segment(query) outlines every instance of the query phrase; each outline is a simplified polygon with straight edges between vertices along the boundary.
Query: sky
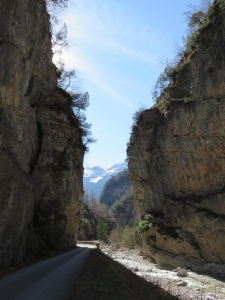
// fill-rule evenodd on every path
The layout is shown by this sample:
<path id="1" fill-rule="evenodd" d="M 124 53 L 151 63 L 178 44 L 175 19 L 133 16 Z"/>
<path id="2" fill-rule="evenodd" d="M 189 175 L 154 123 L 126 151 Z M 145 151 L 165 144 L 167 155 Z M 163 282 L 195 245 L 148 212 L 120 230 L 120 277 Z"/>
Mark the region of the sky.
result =
<path id="1" fill-rule="evenodd" d="M 162 62 L 173 59 L 175 55 L 175 44 L 182 45 L 182 36 L 187 36 L 187 22 L 184 12 L 189 10 L 188 6 L 189 2 L 199 7 L 202 0 L 156 0 L 70 0 L 68 7 L 59 18 L 67 25 L 70 48 L 62 54 L 67 69 L 75 69 L 78 76 L 78 85 L 80 90 L 84 92 L 88 91 L 90 98 L 90 105 L 86 112 L 87 121 L 92 124 L 92 133 L 97 142 L 89 145 L 89 150 L 84 159 L 84 167 L 100 166 L 105 169 L 109 168 L 114 164 L 123 162 L 126 157 L 126 147 L 130 136 L 133 114 L 141 107 L 149 108 L 154 105 L 151 95 L 152 89 L 160 73 L 164 68 Z"/>

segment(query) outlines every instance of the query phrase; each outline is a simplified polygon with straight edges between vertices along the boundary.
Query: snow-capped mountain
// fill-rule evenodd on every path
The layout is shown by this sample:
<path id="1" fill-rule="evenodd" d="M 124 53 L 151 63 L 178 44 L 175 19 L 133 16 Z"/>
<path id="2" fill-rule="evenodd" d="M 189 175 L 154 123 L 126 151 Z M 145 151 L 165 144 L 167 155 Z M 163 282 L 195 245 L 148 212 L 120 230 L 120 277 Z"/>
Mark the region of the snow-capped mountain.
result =
<path id="1" fill-rule="evenodd" d="M 90 195 L 93 193 L 93 197 L 97 198 L 98 199 L 104 185 L 107 180 L 113 176 L 117 175 L 120 172 L 126 168 L 127 168 L 127 163 L 125 162 L 123 163 L 113 165 L 110 169 L 105 170 L 102 168 L 97 166 L 90 168 L 85 168 L 84 171 L 83 182 L 84 186 L 84 190 Z"/>

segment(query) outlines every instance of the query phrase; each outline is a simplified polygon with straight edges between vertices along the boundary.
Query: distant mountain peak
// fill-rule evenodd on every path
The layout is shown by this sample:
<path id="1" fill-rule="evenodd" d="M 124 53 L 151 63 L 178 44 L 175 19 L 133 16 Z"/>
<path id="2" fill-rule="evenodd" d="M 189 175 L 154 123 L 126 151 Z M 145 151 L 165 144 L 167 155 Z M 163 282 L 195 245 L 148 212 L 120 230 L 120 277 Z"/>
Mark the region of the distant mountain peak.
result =
<path id="1" fill-rule="evenodd" d="M 106 170 L 98 166 L 95 166 L 91 168 L 89 167 L 85 168 L 84 171 L 83 182 L 85 191 L 89 194 L 93 194 L 95 196 L 94 197 L 98 198 L 106 181 L 111 178 L 111 177 L 116 175 L 127 167 L 127 162 L 122 162 L 124 163 L 118 163 L 113 165 L 113 166 Z"/>
<path id="2" fill-rule="evenodd" d="M 122 170 L 126 168 L 127 168 L 127 164 L 128 163 L 124 162 L 119 164 L 114 164 L 113 166 L 108 169 L 108 170 L 120 168 Z"/>
<path id="3" fill-rule="evenodd" d="M 91 168 L 92 170 L 101 171 L 106 171 L 104 169 L 98 166 L 95 166 Z"/>

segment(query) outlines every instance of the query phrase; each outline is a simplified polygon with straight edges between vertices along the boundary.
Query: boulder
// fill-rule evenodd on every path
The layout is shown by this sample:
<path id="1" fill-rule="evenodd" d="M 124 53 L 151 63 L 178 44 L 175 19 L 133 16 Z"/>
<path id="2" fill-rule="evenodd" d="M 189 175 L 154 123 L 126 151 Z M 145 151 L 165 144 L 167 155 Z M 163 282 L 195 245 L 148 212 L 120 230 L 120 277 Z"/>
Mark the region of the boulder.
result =
<path id="1" fill-rule="evenodd" d="M 178 271 L 177 274 L 178 277 L 187 277 L 188 275 L 188 273 L 186 269 L 182 269 Z"/>

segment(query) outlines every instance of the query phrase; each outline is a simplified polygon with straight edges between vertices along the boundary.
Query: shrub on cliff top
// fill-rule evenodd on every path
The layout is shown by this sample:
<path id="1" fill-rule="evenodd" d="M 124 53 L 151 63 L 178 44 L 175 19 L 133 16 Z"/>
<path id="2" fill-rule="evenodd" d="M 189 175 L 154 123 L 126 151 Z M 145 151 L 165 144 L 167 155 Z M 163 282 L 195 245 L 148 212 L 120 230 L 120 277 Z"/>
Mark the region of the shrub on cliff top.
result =
<path id="1" fill-rule="evenodd" d="M 57 85 L 62 94 L 62 90 L 64 91 L 64 95 L 66 95 L 67 102 L 64 108 L 69 116 L 74 113 L 77 119 L 76 125 L 81 129 L 83 139 L 83 143 L 85 151 L 89 151 L 88 144 L 92 143 L 96 141 L 92 136 L 91 128 L 91 124 L 87 123 L 86 116 L 82 111 L 86 109 L 89 105 L 89 96 L 88 92 L 83 93 L 79 91 L 77 81 L 78 81 L 76 72 L 74 69 L 68 70 L 65 68 L 65 64 L 60 56 L 63 50 L 67 49 L 69 46 L 67 39 L 67 28 L 65 22 L 60 29 L 59 24 L 59 16 L 62 10 L 66 8 L 68 4 L 68 0 L 46 0 L 47 12 L 48 10 L 52 45 L 52 49 L 54 56 L 58 58 L 55 60 L 57 80 Z"/>
<path id="2" fill-rule="evenodd" d="M 187 37 L 183 39 L 183 48 L 181 49 L 177 47 L 180 61 L 175 60 L 169 64 L 166 60 L 166 65 L 164 71 L 162 72 L 157 80 L 152 93 L 152 99 L 156 102 L 156 106 L 165 116 L 170 108 L 171 101 L 175 101 L 182 100 L 186 103 L 192 100 L 190 92 L 190 97 L 186 97 L 182 99 L 166 99 L 164 91 L 169 86 L 176 86 L 178 79 L 182 78 L 183 74 L 187 69 L 188 64 L 190 63 L 190 59 L 193 54 L 198 51 L 201 44 L 204 39 L 203 30 L 210 25 L 214 23 L 217 17 L 216 8 L 225 9 L 225 0 L 218 0 L 213 2 L 213 4 L 211 0 L 202 0 L 202 6 L 199 10 L 195 5 L 189 5 L 189 11 L 185 12 L 188 22 L 189 29 L 189 33 Z"/>
<path id="3" fill-rule="evenodd" d="M 142 113 L 146 108 L 143 106 L 141 107 L 137 110 L 135 112 L 132 117 L 133 122 L 132 124 L 132 128 L 137 125 L 137 123 Z"/>
<path id="4" fill-rule="evenodd" d="M 218 3 L 218 4 L 220 8 L 221 9 L 225 9 L 225 0 L 219 0 Z"/>
<path id="5" fill-rule="evenodd" d="M 151 228 L 151 224 L 146 220 L 143 220 L 142 222 L 141 220 L 136 228 L 136 231 L 138 235 L 140 235 L 146 230 L 150 228 Z"/>
<path id="6" fill-rule="evenodd" d="M 52 40 L 52 46 L 54 49 L 53 53 L 56 54 L 60 55 L 62 50 L 68 48 L 69 46 L 67 39 L 67 27 L 65 23 L 63 24 L 61 28 L 59 28 L 59 16 L 62 11 L 66 8 L 68 4 L 68 0 L 44 0 L 46 1 L 47 11 L 49 15 L 49 21 L 50 29 Z"/>
<path id="7" fill-rule="evenodd" d="M 138 224 L 136 228 L 136 231 L 138 235 L 141 235 L 142 233 L 150 228 L 151 228 L 151 221 L 153 217 L 151 214 L 147 214 L 144 216 L 144 220 L 141 220 Z"/>
<path id="8" fill-rule="evenodd" d="M 172 66 L 174 65 L 167 62 L 166 61 L 166 65 L 163 72 L 161 72 L 156 82 L 156 83 L 153 88 L 152 93 L 152 97 L 155 102 L 156 102 L 158 98 L 159 98 L 161 94 L 168 86 L 175 71 L 175 68 Z"/>

